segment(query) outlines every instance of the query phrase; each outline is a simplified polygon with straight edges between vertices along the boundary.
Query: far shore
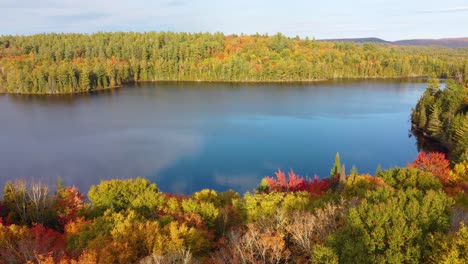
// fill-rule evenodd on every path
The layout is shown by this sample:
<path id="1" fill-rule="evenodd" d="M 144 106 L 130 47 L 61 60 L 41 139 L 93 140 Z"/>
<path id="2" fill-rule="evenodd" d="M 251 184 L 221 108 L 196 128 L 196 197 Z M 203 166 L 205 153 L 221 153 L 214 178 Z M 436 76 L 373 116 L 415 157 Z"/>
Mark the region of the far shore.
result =
<path id="1" fill-rule="evenodd" d="M 414 75 L 412 76 L 386 77 L 348 77 L 344 78 L 322 79 L 298 80 L 245 80 L 237 81 L 215 80 L 184 80 L 164 79 L 141 81 L 137 81 L 125 82 L 120 85 L 110 87 L 93 89 L 91 90 L 82 90 L 70 92 L 58 93 L 16 93 L 6 92 L 5 89 L 0 88 L 0 94 L 25 95 L 44 95 L 48 96 L 61 95 L 68 95 L 89 93 L 115 89 L 121 88 L 125 85 L 131 84 L 146 83 L 171 82 L 201 83 L 240 83 L 238 84 L 247 83 L 253 84 L 272 83 L 313 83 L 330 81 L 341 80 L 382 80 L 391 79 L 395 80 L 399 79 L 401 80 L 408 79 L 427 78 L 427 75 Z"/>

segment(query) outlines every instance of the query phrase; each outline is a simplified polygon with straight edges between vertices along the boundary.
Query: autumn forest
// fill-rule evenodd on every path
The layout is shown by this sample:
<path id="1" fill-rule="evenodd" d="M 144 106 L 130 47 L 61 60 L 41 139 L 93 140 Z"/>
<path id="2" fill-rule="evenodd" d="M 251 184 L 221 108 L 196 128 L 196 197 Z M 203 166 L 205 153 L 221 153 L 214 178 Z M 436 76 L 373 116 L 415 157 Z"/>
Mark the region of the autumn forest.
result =
<path id="1" fill-rule="evenodd" d="M 451 167 L 443 153 L 422 153 L 405 168 L 377 169 L 374 175 L 360 174 L 355 167 L 347 172 L 337 155 L 329 176 L 322 178 L 303 178 L 293 171 L 285 172 L 278 170 L 273 177 L 265 177 L 259 185 L 256 192 L 242 195 L 233 191 L 221 192 L 205 189 L 188 196 L 164 193 L 154 184 L 143 178 L 104 181 L 90 188 L 87 198 L 74 187 L 62 186 L 59 181 L 55 192 L 51 193 L 46 185 L 16 181 L 5 185 L 0 210 L 0 262 L 6 263 L 252 263 L 465 263 L 468 258 L 467 200 L 468 164 L 466 160 Z"/>
<path id="2" fill-rule="evenodd" d="M 59 179 L 55 186 L 19 179 L 6 182 L 0 201 L 0 263 L 212 263 L 468 263 L 468 49 L 458 48 L 399 46 L 390 44 L 327 42 L 276 35 L 225 35 L 218 33 L 127 32 L 122 33 L 66 34 L 40 34 L 28 36 L 0 36 L 0 94 L 33 94 L 37 97 L 93 91 L 119 87 L 127 83 L 167 81 L 244 82 L 306 82 L 341 79 L 428 77 L 427 88 L 408 116 L 411 120 L 412 130 L 427 144 L 437 145 L 441 151 L 420 151 L 413 161 L 404 166 L 383 169 L 377 165 L 374 173 L 360 173 L 358 168 L 345 165 L 339 153 L 329 162 L 330 174 L 311 177 L 299 175 L 292 170 L 286 171 L 279 170 L 261 180 L 256 188 L 243 194 L 231 190 L 224 192 L 205 188 L 191 194 L 168 193 L 146 178 L 104 180 L 86 190 L 65 186 Z"/>
<path id="3" fill-rule="evenodd" d="M 343 78 L 387 78 L 425 76 L 432 73 L 439 77 L 460 77 L 468 72 L 468 62 L 459 59 L 468 57 L 468 49 L 454 49 L 439 47 L 418 47 L 368 43 L 363 44 L 332 42 L 320 42 L 308 39 L 290 38 L 280 34 L 272 35 L 232 35 L 226 36 L 221 33 L 182 33 L 160 32 L 136 33 L 123 33 L 65 34 L 41 34 L 29 36 L 0 36 L 0 91 L 8 93 L 35 94 L 55 94 L 72 93 L 114 87 L 130 82 L 171 80 L 176 81 L 222 81 L 249 82 L 312 81 Z"/>

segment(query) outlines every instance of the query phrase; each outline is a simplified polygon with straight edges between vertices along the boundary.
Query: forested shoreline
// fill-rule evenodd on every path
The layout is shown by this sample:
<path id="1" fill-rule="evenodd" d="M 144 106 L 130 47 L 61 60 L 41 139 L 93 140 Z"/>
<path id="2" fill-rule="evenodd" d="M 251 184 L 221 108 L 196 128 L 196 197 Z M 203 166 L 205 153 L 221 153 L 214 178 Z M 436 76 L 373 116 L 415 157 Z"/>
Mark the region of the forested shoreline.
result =
<path id="1" fill-rule="evenodd" d="M 141 178 L 124 180 L 118 179 L 103 181 L 89 189 L 87 197 L 74 187 L 66 187 L 59 183 L 53 194 L 46 185 L 18 180 L 5 185 L 0 203 L 0 262 L 7 263 L 249 263 L 466 263 L 468 259 L 468 196 L 468 161 L 457 163 L 451 168 L 450 163 L 441 153 L 422 153 L 405 168 L 377 169 L 374 175 L 360 174 L 355 167 L 347 172 L 338 154 L 328 177 L 310 179 L 299 176 L 291 170 L 287 174 L 279 169 L 273 177 L 265 177 L 254 193 L 239 194 L 233 191 L 221 192 L 205 189 L 188 196 L 164 193 L 153 183 Z"/>
<path id="2" fill-rule="evenodd" d="M 453 80 L 446 81 L 445 89 L 441 90 L 438 78 L 431 78 L 428 82 L 428 87 L 418 102 L 411 115 L 411 120 L 414 128 L 418 133 L 422 133 L 424 137 L 439 143 L 446 148 L 451 159 L 455 162 L 468 161 L 468 79 L 463 83 L 458 83 Z"/>
<path id="3" fill-rule="evenodd" d="M 114 33 L 76 34 L 41 34 L 29 36 L 0 36 L 0 92 L 27 94 L 54 94 L 73 93 L 118 87 L 125 83 L 145 81 L 194 81 L 261 82 L 312 81 L 346 78 L 396 78 L 433 75 L 441 77 L 460 77 L 468 73 L 468 49 L 456 49 L 437 47 L 416 47 L 369 43 L 360 44 L 337 42 L 319 42 L 314 40 L 284 37 L 281 33 L 273 36 L 261 35 L 232 35 L 226 36 L 221 33 L 173 33 L 169 32 L 127 33 Z"/>
<path id="4" fill-rule="evenodd" d="M 368 43 L 362 44 L 325 42 L 274 35 L 226 36 L 222 34 L 153 32 L 145 33 L 123 33 L 67 34 L 43 34 L 28 36 L 0 36 L 0 92 L 24 94 L 63 94 L 93 91 L 117 87 L 130 82 L 165 81 L 264 82 L 312 81 L 346 78 L 395 78 L 431 75 L 427 89 L 410 115 L 414 127 L 428 137 L 448 147 L 449 154 L 420 152 L 413 162 L 402 168 L 398 167 L 382 170 L 379 166 L 373 175 L 359 173 L 357 167 L 347 171 L 337 154 L 329 174 L 308 178 L 299 176 L 292 169 L 288 172 L 276 171 L 273 176 L 266 176 L 251 193 L 222 192 L 206 189 L 188 195 L 165 193 L 154 183 L 142 178 L 105 180 L 91 187 L 86 195 L 73 186 L 65 186 L 59 181 L 53 193 L 49 186 L 19 179 L 5 184 L 0 202 L 0 263 L 209 263 L 468 263 L 468 61 L 468 49 L 454 49 L 435 47 L 407 47 Z M 445 89 L 440 89 L 437 77 L 448 77 Z"/>

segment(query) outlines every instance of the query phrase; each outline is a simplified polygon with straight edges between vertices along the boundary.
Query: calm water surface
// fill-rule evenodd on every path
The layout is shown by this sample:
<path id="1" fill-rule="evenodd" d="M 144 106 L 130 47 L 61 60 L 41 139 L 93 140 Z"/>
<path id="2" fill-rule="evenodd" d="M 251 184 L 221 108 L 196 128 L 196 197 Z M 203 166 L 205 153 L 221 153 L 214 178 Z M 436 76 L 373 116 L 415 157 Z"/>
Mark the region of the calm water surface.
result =
<path id="1" fill-rule="evenodd" d="M 253 190 L 263 176 L 270 175 L 279 168 L 286 170 L 292 168 L 300 175 L 328 176 L 336 152 L 340 153 L 342 162 L 349 169 L 355 164 L 361 173 L 374 173 L 379 163 L 384 168 L 403 166 L 417 155 L 415 137 L 409 137 L 409 118 L 411 110 L 426 87 L 422 81 L 342 81 L 305 84 L 232 84 L 210 83 L 157 83 L 130 85 L 120 89 L 92 94 L 69 96 L 22 96 L 0 95 L 0 186 L 15 178 L 35 179 L 53 185 L 59 176 L 66 185 L 77 185 L 83 192 L 101 180 L 115 178 L 145 177 L 158 184 L 161 190 L 188 194 L 203 188 L 213 188 L 220 191 L 231 189 L 242 192 Z"/>

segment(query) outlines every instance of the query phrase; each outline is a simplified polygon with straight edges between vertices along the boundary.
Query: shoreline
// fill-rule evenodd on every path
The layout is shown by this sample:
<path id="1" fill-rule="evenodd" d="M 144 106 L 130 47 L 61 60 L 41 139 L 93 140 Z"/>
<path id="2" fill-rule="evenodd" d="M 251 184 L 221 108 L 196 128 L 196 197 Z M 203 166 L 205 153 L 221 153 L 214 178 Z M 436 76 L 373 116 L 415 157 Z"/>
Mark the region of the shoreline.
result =
<path id="1" fill-rule="evenodd" d="M 445 145 L 444 143 L 429 136 L 425 130 L 418 127 L 415 123 L 411 122 L 411 133 L 416 137 L 418 141 L 422 139 L 423 140 L 424 140 L 426 144 L 430 145 L 431 150 L 429 151 L 436 151 L 441 152 L 445 154 L 447 159 L 451 160 L 451 155 L 450 155 L 452 151 L 449 146 Z"/>
<path id="2" fill-rule="evenodd" d="M 301 83 L 315 83 L 331 81 L 344 80 L 399 80 L 410 79 L 427 78 L 427 75 L 415 75 L 413 76 L 387 77 L 351 77 L 341 78 L 325 79 L 303 80 L 245 80 L 237 81 L 215 80 L 176 80 L 172 79 L 162 80 L 150 80 L 140 81 L 124 82 L 120 85 L 116 86 L 95 89 L 61 93 L 27 93 L 7 92 L 3 89 L 0 88 L 0 95 L 31 95 L 44 96 L 67 95 L 72 95 L 79 94 L 90 93 L 121 88 L 129 84 L 150 83 L 157 83 L 166 82 L 175 83 L 179 82 L 192 83 L 219 83 L 242 84 L 278 84 L 282 83 L 286 84 Z"/>
<path id="3" fill-rule="evenodd" d="M 0 90 L 0 95 L 24 95 L 43 96 L 52 96 L 71 95 L 80 94 L 96 92 L 121 88 L 125 85 L 123 83 L 122 85 L 109 87 L 105 88 L 101 88 L 90 90 L 86 90 L 70 92 L 62 93 L 15 93 L 5 92 L 4 90 Z"/>

